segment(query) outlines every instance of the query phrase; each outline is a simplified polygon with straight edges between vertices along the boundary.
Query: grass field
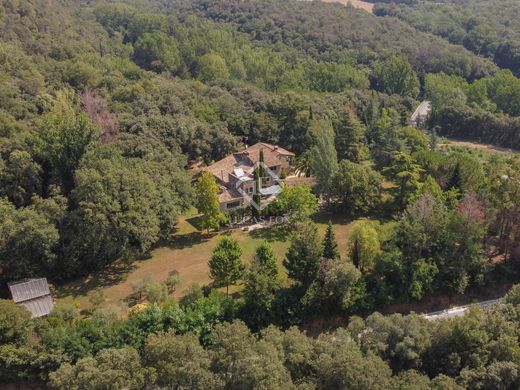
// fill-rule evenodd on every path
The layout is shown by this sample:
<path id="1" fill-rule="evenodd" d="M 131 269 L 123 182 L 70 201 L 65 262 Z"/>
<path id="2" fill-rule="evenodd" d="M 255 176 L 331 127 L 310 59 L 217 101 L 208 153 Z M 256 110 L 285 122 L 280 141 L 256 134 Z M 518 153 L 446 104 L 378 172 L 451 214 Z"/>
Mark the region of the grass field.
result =
<path id="1" fill-rule="evenodd" d="M 277 256 L 282 271 L 282 261 L 289 243 L 289 237 L 280 228 L 274 227 L 247 232 L 238 229 L 208 236 L 200 233 L 190 223 L 190 216 L 182 218 L 179 222 L 179 229 L 171 246 L 158 248 L 151 253 L 149 258 L 135 260 L 129 263 L 120 261 L 103 271 L 58 287 L 56 293 L 58 302 L 77 303 L 82 310 L 90 307 L 88 293 L 98 288 L 102 288 L 106 300 L 103 306 L 118 305 L 132 293 L 132 284 L 145 277 L 150 277 L 156 281 L 163 281 L 170 271 L 176 270 L 180 273 L 181 282 L 176 291 L 175 296 L 180 297 L 194 283 L 202 285 L 210 282 L 207 263 L 218 240 L 223 234 L 230 234 L 238 240 L 243 250 L 243 261 L 249 263 L 257 246 L 265 239 L 272 245 Z M 323 237 L 328 219 L 332 220 L 340 251 L 344 256 L 347 250 L 348 236 L 354 222 L 346 218 L 321 214 L 315 218 Z"/>
<path id="2" fill-rule="evenodd" d="M 488 144 L 485 144 L 467 141 L 451 139 L 448 139 L 448 141 L 438 146 L 445 147 L 459 147 L 478 150 L 479 151 L 493 153 L 505 153 L 520 154 L 519 150 L 510 149 Z"/>

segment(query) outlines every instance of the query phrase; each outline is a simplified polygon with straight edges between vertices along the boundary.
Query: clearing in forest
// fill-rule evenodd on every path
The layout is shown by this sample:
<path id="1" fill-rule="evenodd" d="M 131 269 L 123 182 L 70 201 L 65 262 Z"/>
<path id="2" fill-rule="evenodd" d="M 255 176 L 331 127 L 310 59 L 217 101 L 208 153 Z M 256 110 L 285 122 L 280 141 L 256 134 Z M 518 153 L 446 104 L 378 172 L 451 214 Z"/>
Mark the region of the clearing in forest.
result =
<path id="1" fill-rule="evenodd" d="M 372 13 L 373 11 L 374 5 L 375 4 L 364 1 L 358 0 L 321 0 L 322 2 L 331 3 L 338 3 L 342 4 L 347 5 L 350 3 L 353 7 L 365 10 L 366 11 Z"/>
<path id="2" fill-rule="evenodd" d="M 284 233 L 279 228 L 273 227 L 250 231 L 236 229 L 208 235 L 200 234 L 190 222 L 194 217 L 184 217 L 179 222 L 179 229 L 172 245 L 154 250 L 148 258 L 126 263 L 122 261 L 116 262 L 106 269 L 91 275 L 57 287 L 57 294 L 58 302 L 77 303 L 82 310 L 91 307 L 88 296 L 89 292 L 100 288 L 103 292 L 106 300 L 102 306 L 117 305 L 132 294 L 132 286 L 141 279 L 149 277 L 155 281 L 164 281 L 170 271 L 177 270 L 181 280 L 174 294 L 178 298 L 183 296 L 193 283 L 203 285 L 210 282 L 208 264 L 213 249 L 222 235 L 230 234 L 238 240 L 243 251 L 242 259 L 246 264 L 250 262 L 257 246 L 264 240 L 268 241 L 273 248 L 279 262 L 280 269 L 284 275 L 285 271 L 281 265 L 290 241 L 288 234 Z M 345 257 L 347 253 L 349 233 L 355 222 L 346 218 L 321 214 L 315 218 L 321 236 L 323 237 L 329 218 L 332 220 L 340 253 Z"/>

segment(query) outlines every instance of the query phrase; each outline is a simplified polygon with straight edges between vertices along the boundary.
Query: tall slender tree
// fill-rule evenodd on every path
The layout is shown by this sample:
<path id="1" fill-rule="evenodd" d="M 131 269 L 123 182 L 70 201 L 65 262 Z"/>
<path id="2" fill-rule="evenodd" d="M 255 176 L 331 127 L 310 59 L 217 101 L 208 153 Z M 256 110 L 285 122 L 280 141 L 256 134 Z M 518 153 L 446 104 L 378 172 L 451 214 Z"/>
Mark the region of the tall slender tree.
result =
<path id="1" fill-rule="evenodd" d="M 312 172 L 316 177 L 318 182 L 318 189 L 328 202 L 331 196 L 333 186 L 334 178 L 338 170 L 337 152 L 335 146 L 335 138 L 334 131 L 329 120 L 314 120 L 309 131 L 311 135 L 315 140 L 315 144 L 310 150 L 310 164 Z"/>
<path id="2" fill-rule="evenodd" d="M 325 236 L 323 243 L 323 257 L 333 260 L 338 259 L 340 256 L 338 250 L 338 246 L 336 240 L 335 235 L 331 221 L 329 220 Z"/>
<path id="3" fill-rule="evenodd" d="M 218 197 L 219 186 L 217 184 L 212 174 L 208 172 L 203 171 L 196 185 L 197 208 L 202 215 L 201 224 L 202 227 L 207 229 L 209 234 L 210 229 L 217 229 L 224 218 L 224 214 L 221 212 Z"/>
<path id="4" fill-rule="evenodd" d="M 262 185 L 265 175 L 264 162 L 264 154 L 262 149 L 260 149 L 259 156 L 259 160 L 257 165 L 254 171 L 254 183 L 255 187 L 254 191 L 253 198 L 254 203 L 251 205 L 252 209 L 252 215 L 256 218 L 260 217 L 261 213 L 261 207 L 262 199 L 261 195 Z"/>

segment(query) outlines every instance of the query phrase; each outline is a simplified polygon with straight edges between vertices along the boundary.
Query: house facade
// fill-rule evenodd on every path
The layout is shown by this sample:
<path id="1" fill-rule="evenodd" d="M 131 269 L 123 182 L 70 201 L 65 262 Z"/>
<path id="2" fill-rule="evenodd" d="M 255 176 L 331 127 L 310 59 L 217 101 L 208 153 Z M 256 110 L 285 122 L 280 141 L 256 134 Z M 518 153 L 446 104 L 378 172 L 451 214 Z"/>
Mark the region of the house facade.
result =
<path id="1" fill-rule="evenodd" d="M 291 163 L 294 156 L 294 153 L 275 145 L 264 143 L 257 143 L 238 152 L 234 153 L 207 167 L 206 170 L 214 175 L 217 183 L 220 187 L 219 198 L 220 207 L 223 212 L 227 211 L 248 205 L 248 198 L 253 196 L 255 188 L 254 171 L 256 166 L 260 160 L 260 155 L 263 154 L 263 158 L 264 166 L 273 174 L 266 174 L 262 181 L 262 195 L 268 196 L 270 192 L 274 192 L 275 188 L 280 185 L 283 178 L 291 173 Z M 245 197 L 244 193 L 250 195 Z"/>

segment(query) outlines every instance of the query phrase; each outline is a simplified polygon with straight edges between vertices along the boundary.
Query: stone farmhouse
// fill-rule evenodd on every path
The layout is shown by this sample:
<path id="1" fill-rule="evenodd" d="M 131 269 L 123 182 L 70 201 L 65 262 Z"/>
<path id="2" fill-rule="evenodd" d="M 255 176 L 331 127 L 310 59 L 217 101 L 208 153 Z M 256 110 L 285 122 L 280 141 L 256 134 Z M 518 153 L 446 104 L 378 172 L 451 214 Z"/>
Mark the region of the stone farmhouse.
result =
<path id="1" fill-rule="evenodd" d="M 291 172 L 291 164 L 295 154 L 278 146 L 260 142 L 228 156 L 207 167 L 206 170 L 214 175 L 217 183 L 220 187 L 219 200 L 221 211 L 227 211 L 246 206 L 248 202 L 248 198 L 244 193 L 252 197 L 255 187 L 254 174 L 255 166 L 260 160 L 260 155 L 262 150 L 265 167 L 269 169 L 274 175 L 267 174 L 263 179 L 261 193 L 264 197 L 277 192 L 279 186 Z"/>

